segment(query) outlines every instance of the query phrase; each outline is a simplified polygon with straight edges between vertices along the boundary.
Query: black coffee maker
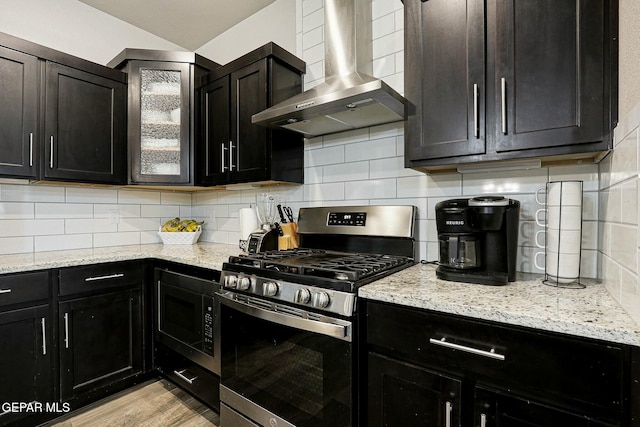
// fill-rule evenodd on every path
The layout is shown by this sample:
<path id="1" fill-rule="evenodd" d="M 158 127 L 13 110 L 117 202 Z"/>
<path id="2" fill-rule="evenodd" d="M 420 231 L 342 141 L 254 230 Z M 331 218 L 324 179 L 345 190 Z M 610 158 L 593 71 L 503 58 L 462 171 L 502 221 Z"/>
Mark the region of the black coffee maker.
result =
<path id="1" fill-rule="evenodd" d="M 516 268 L 520 205 L 519 201 L 499 196 L 482 196 L 469 199 L 453 199 L 440 202 L 435 206 L 439 246 L 439 265 L 436 271 L 437 278 L 454 281 L 492 285 L 502 285 L 515 280 Z"/>

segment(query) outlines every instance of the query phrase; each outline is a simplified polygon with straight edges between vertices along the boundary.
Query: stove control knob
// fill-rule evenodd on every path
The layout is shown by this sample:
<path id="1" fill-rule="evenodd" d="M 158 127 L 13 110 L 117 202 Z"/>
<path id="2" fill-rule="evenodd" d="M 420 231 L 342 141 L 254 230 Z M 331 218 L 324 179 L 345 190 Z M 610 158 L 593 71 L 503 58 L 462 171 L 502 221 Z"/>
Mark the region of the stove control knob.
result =
<path id="1" fill-rule="evenodd" d="M 237 288 L 240 290 L 249 290 L 251 286 L 252 282 L 250 278 L 246 277 L 242 277 L 238 279 Z"/>
<path id="2" fill-rule="evenodd" d="M 233 275 L 229 275 L 225 277 L 225 281 L 224 286 L 225 288 L 229 288 L 233 289 L 236 288 L 237 284 L 237 276 Z"/>
<path id="3" fill-rule="evenodd" d="M 328 307 L 331 301 L 330 296 L 325 292 L 319 292 L 313 294 L 312 305 L 317 308 L 324 308 Z"/>
<path id="4" fill-rule="evenodd" d="M 311 293 L 308 289 L 304 288 L 303 288 L 296 290 L 294 297 L 294 301 L 295 303 L 304 304 L 308 304 L 311 299 Z"/>
<path id="5" fill-rule="evenodd" d="M 263 295 L 266 296 L 275 296 L 278 292 L 279 289 L 277 283 L 273 282 L 266 282 L 264 283 L 263 284 Z"/>

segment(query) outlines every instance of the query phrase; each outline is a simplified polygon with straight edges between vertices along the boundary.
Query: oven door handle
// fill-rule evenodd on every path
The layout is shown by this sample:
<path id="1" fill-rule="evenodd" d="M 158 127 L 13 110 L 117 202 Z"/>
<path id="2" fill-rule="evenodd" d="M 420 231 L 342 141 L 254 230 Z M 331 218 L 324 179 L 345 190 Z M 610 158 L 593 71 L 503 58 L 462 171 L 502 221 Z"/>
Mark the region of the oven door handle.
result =
<path id="1" fill-rule="evenodd" d="M 298 317 L 284 313 L 269 310 L 238 301 L 224 294 L 217 294 L 221 303 L 231 308 L 253 317 L 301 330 L 317 333 L 336 338 L 350 342 L 352 341 L 351 326 L 351 322 L 343 321 L 335 319 L 336 322 L 344 322 L 344 324 L 338 323 L 331 323 Z"/>

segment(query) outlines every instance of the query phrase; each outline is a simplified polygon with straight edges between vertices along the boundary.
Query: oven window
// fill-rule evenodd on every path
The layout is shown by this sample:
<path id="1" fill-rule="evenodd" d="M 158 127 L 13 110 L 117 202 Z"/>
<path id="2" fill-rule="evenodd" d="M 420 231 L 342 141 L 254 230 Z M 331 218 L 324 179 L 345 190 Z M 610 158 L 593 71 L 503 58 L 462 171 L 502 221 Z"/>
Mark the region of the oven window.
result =
<path id="1" fill-rule="evenodd" d="M 160 321 L 159 330 L 188 345 L 197 348 L 201 348 L 202 336 L 202 299 L 201 295 L 165 284 L 161 284 L 160 289 Z"/>
<path id="2" fill-rule="evenodd" d="M 351 422 L 352 393 L 351 343 L 319 334 L 300 330 L 259 319 L 237 311 L 227 306 L 222 306 L 222 384 L 239 394 L 299 427 L 324 426 L 348 426 Z"/>

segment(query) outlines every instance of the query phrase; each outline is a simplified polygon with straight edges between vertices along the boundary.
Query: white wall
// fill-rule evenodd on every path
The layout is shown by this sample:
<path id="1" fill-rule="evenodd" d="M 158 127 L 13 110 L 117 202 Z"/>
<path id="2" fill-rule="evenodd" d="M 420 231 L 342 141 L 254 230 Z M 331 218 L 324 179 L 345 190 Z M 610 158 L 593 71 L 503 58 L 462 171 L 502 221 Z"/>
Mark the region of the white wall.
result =
<path id="1" fill-rule="evenodd" d="M 261 46 L 270 41 L 274 42 L 291 53 L 296 54 L 296 0 L 278 0 L 243 21 L 198 49 L 196 52 L 220 64 L 225 64 Z"/>
<path id="2" fill-rule="evenodd" d="M 185 50 L 174 44 L 113 17 L 76 0 L 0 0 L 0 31 L 21 38 L 86 59 L 101 64 L 107 63 L 125 48 L 135 48 L 181 50 Z"/>

